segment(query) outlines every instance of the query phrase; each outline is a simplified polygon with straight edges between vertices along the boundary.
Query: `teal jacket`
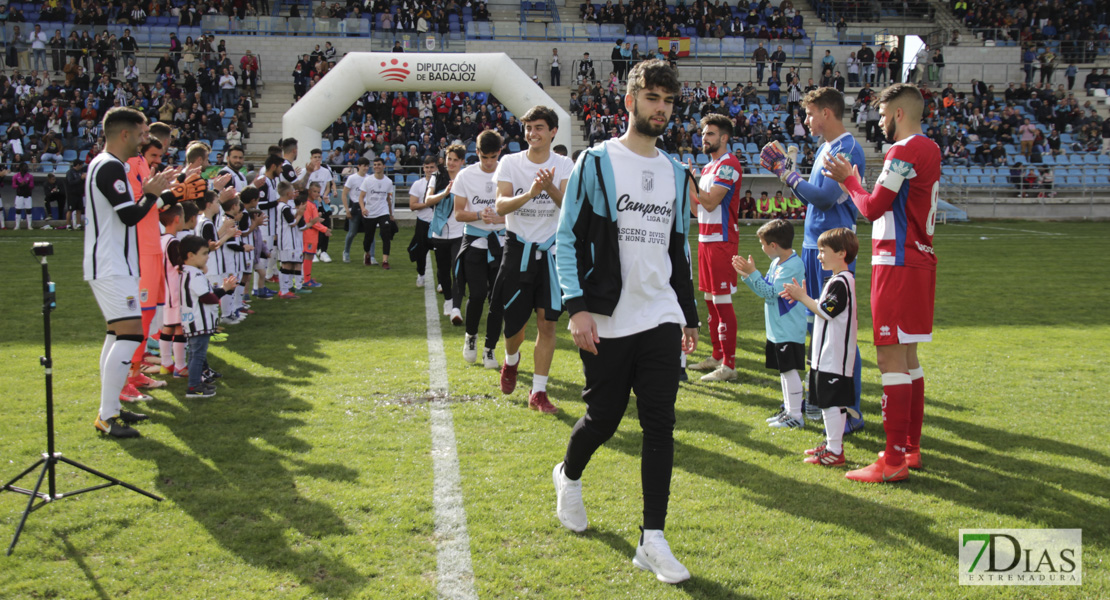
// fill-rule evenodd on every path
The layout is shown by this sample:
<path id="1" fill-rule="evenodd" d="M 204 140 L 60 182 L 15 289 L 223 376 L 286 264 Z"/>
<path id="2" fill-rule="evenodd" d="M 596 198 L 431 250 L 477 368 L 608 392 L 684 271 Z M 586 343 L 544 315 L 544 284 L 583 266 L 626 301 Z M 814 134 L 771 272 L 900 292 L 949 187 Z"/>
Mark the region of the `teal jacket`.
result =
<path id="1" fill-rule="evenodd" d="M 615 177 L 610 159 L 604 145 L 598 145 L 581 153 L 569 179 L 563 201 L 556 239 L 555 263 L 566 311 L 571 315 L 583 311 L 610 316 L 620 298 L 623 285 L 618 240 Z M 675 224 L 670 236 L 668 251 L 672 266 L 670 284 L 674 288 L 688 328 L 697 328 L 699 323 L 692 281 L 689 244 L 687 237 L 690 224 L 689 186 L 693 180 L 684 166 L 667 154 L 674 170 L 675 190 Z"/>

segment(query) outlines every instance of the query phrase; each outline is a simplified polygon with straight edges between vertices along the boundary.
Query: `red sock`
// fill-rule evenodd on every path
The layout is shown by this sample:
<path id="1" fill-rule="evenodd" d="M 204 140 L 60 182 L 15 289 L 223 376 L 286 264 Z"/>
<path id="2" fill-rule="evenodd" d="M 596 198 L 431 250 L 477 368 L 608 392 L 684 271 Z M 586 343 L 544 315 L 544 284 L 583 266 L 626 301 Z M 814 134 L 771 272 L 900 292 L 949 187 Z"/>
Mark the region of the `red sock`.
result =
<path id="1" fill-rule="evenodd" d="M 908 373 L 884 373 L 882 377 L 883 389 L 882 409 L 883 425 L 886 435 L 886 445 L 884 457 L 887 464 L 891 466 L 899 465 L 904 461 L 909 425 L 909 416 L 912 391 L 911 379 Z"/>
<path id="2" fill-rule="evenodd" d="M 146 351 L 146 343 L 147 333 L 154 318 L 156 312 L 154 308 L 141 311 L 142 331 L 143 340 L 136 349 L 132 359 L 132 371 L 136 371 L 140 367 L 143 356 Z"/>
<path id="3" fill-rule="evenodd" d="M 736 317 L 735 312 L 731 303 L 717 305 L 718 328 L 717 331 L 719 340 L 718 341 L 723 354 L 723 363 L 730 368 L 735 369 L 736 335 Z"/>
<path id="4" fill-rule="evenodd" d="M 924 382 L 923 369 L 919 368 L 910 370 L 912 392 L 909 410 L 908 452 L 919 452 L 924 410 Z"/>
<path id="5" fill-rule="evenodd" d="M 312 261 L 311 257 L 304 259 L 302 268 L 304 275 L 304 282 L 307 283 L 311 279 Z"/>
<path id="6" fill-rule="evenodd" d="M 716 310 L 716 306 L 711 299 L 706 300 L 708 319 L 708 329 L 710 334 L 712 349 L 712 357 L 717 360 L 721 360 L 723 356 L 720 340 L 715 333 L 717 331 L 719 320 Z"/>

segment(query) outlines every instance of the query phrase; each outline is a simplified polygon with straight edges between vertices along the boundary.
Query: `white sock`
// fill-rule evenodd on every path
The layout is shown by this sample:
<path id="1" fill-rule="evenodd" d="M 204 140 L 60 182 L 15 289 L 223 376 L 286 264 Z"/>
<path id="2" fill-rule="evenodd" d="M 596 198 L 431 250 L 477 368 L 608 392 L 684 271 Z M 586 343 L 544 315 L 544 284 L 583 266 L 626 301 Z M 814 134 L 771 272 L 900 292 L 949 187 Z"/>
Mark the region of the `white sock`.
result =
<path id="1" fill-rule="evenodd" d="M 27 225 L 28 230 L 32 229 L 32 217 L 30 213 L 28 213 L 26 217 Z"/>
<path id="2" fill-rule="evenodd" d="M 252 286 L 252 290 L 259 290 L 261 287 L 259 283 L 259 275 L 258 271 L 254 271 L 253 273 Z"/>
<path id="3" fill-rule="evenodd" d="M 281 293 L 289 293 L 291 284 L 291 276 L 285 273 L 278 273 L 279 289 Z"/>
<path id="4" fill-rule="evenodd" d="M 241 278 L 239 283 L 236 288 L 234 305 L 236 310 L 245 308 L 246 288 L 245 283 L 244 285 L 245 278 Z"/>
<path id="5" fill-rule="evenodd" d="M 519 350 L 516 354 L 511 355 L 506 352 L 505 357 L 505 364 L 510 366 L 514 366 L 518 364 L 520 359 L 520 353 Z"/>
<path id="6" fill-rule="evenodd" d="M 836 454 L 843 454 L 842 441 L 847 417 L 846 410 L 841 407 L 822 408 L 826 433 L 826 441 L 828 450 Z"/>
<path id="7" fill-rule="evenodd" d="M 126 383 L 131 364 L 131 358 L 141 342 L 135 339 L 122 339 L 118 337 L 106 356 L 101 379 L 101 396 L 100 415 L 103 420 L 118 416 L 120 408 L 119 396 Z"/>
<path id="8" fill-rule="evenodd" d="M 542 392 L 546 392 L 546 385 L 548 380 L 548 376 L 542 375 L 533 375 L 532 393 Z"/>
<path id="9" fill-rule="evenodd" d="M 783 392 L 784 402 L 788 412 L 791 417 L 798 419 L 802 419 L 802 409 L 803 397 L 801 380 L 797 369 L 785 373 L 781 373 L 780 376 Z"/>
<path id="10" fill-rule="evenodd" d="M 159 345 L 161 364 L 163 368 L 168 369 L 172 368 L 173 364 L 173 346 L 172 335 L 169 340 L 163 339 L 159 333 Z"/>
<path id="11" fill-rule="evenodd" d="M 235 309 L 233 305 L 234 298 L 232 294 L 226 294 L 220 298 L 220 308 L 222 316 L 226 317 L 230 317 Z"/>
<path id="12" fill-rule="evenodd" d="M 681 368 L 685 369 L 687 365 L 687 356 L 685 352 L 680 352 L 680 362 Z"/>
<path id="13" fill-rule="evenodd" d="M 107 333 L 99 360 L 99 369 L 101 377 L 103 377 L 105 362 L 112 347 L 116 340 L 116 337 L 114 333 Z"/>
<path id="14" fill-rule="evenodd" d="M 292 285 L 296 291 L 300 291 L 303 286 L 303 276 L 299 273 L 295 273 L 289 276 L 292 278 Z"/>
<path id="15" fill-rule="evenodd" d="M 174 369 L 179 370 L 186 368 L 186 341 L 178 341 L 174 340 L 173 345 Z"/>

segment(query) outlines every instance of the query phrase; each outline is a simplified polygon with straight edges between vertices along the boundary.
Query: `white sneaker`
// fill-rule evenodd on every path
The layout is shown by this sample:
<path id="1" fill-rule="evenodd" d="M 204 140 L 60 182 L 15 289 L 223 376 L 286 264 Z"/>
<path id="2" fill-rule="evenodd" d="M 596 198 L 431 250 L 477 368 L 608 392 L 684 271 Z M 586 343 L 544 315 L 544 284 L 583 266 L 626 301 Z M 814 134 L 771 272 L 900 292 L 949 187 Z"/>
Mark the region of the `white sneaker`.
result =
<path id="1" fill-rule="evenodd" d="M 769 422 L 768 425 L 773 428 L 804 429 L 805 425 L 805 419 L 801 416 L 796 418 L 785 412 L 779 419 Z"/>
<path id="2" fill-rule="evenodd" d="M 319 254 L 319 258 L 321 262 L 328 263 L 332 262 L 332 260 L 328 254 L 327 252 L 322 252 Z"/>
<path id="3" fill-rule="evenodd" d="M 453 325 L 458 326 L 463 324 L 463 318 L 460 309 L 456 307 L 453 307 L 450 314 L 451 320 Z"/>
<path id="4" fill-rule="evenodd" d="M 436 292 L 438 293 L 442 293 L 443 292 L 442 287 L 440 284 L 437 284 L 436 288 Z"/>
<path id="5" fill-rule="evenodd" d="M 701 381 L 711 382 L 718 381 L 727 381 L 737 379 L 737 373 L 735 369 L 730 368 L 723 364 L 722 364 L 709 374 L 700 377 Z"/>
<path id="6" fill-rule="evenodd" d="M 40 228 L 43 230 L 52 230 L 55 228 L 50 225 L 51 224 L 47 224 L 43 226 Z"/>
<path id="7" fill-rule="evenodd" d="M 348 252 L 344 252 L 342 256 L 342 259 L 344 263 L 350 263 L 350 255 Z"/>
<path id="8" fill-rule="evenodd" d="M 444 307 L 443 312 L 444 316 L 449 317 L 451 316 L 451 312 L 453 307 L 453 302 L 450 298 L 444 301 Z"/>
<path id="9" fill-rule="evenodd" d="M 320 258 L 319 255 L 314 255 L 312 261 L 313 263 L 320 262 Z"/>
<path id="10" fill-rule="evenodd" d="M 418 275 L 416 279 L 416 287 L 421 288 L 423 288 L 425 284 L 424 276 L 422 275 Z"/>
<path id="11" fill-rule="evenodd" d="M 686 367 L 693 370 L 714 370 L 722 364 L 722 360 L 716 359 L 711 356 L 694 365 Z"/>
<path id="12" fill-rule="evenodd" d="M 485 348 L 483 352 L 483 366 L 488 369 L 500 370 L 500 366 L 494 355 L 494 350 L 491 348 Z"/>
<path id="13" fill-rule="evenodd" d="M 474 363 L 477 358 L 476 342 L 477 336 L 467 334 L 465 336 L 462 353 L 464 360 L 468 363 Z"/>
<path id="14" fill-rule="evenodd" d="M 643 530 L 641 537 L 633 562 L 635 566 L 643 570 L 654 572 L 658 580 L 665 583 L 676 584 L 688 580 L 691 573 L 674 557 L 664 536 L 662 530 Z"/>
<path id="15" fill-rule="evenodd" d="M 370 261 L 370 266 L 375 266 L 379 265 L 379 264 L 373 256 L 371 256 Z"/>
<path id="16" fill-rule="evenodd" d="M 556 491 L 557 501 L 556 513 L 558 518 L 564 527 L 576 532 L 582 532 L 587 528 L 588 522 L 582 497 L 582 485 L 581 480 L 573 481 L 567 478 L 563 473 L 563 463 L 559 462 L 554 468 L 552 474 L 554 486 Z"/>

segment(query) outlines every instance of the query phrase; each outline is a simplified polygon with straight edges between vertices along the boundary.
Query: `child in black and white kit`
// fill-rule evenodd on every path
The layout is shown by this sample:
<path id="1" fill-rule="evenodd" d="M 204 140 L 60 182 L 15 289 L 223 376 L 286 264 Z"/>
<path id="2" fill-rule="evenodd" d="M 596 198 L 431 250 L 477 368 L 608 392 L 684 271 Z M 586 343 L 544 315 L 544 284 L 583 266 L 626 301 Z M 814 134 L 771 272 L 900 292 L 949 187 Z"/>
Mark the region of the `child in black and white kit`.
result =
<path id="1" fill-rule="evenodd" d="M 796 280 L 784 285 L 783 298 L 800 302 L 819 318 L 815 321 L 812 335 L 811 368 L 809 375 L 809 402 L 822 409 L 827 441 L 806 452 L 805 462 L 825 466 L 840 466 L 845 464 L 842 440 L 847 415 L 855 401 L 853 376 L 855 369 L 857 334 L 857 308 L 854 275 L 847 269 L 858 253 L 859 243 L 855 233 L 846 228 L 837 228 L 824 232 L 818 239 L 819 259 L 824 269 L 832 271 L 833 275 L 826 283 L 820 298 L 816 301 L 806 295 L 806 288 Z"/>

